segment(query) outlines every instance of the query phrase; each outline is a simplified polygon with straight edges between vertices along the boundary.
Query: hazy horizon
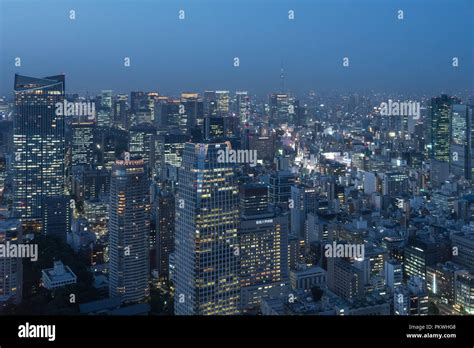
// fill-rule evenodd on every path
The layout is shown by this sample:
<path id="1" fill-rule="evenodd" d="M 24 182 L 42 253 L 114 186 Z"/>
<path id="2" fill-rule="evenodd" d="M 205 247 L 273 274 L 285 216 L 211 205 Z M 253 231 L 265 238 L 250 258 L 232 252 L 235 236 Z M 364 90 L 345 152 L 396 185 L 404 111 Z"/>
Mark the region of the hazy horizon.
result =
<path id="1" fill-rule="evenodd" d="M 419 1 L 403 0 L 393 3 L 388 1 L 360 0 L 356 8 L 351 0 L 303 0 L 297 3 L 285 0 L 272 1 L 271 7 L 264 0 L 235 2 L 211 0 L 174 2 L 157 0 L 118 1 L 24 0 L 0 0 L 0 43 L 2 52 L 0 94 L 12 95 L 14 73 L 38 77 L 66 73 L 68 93 L 94 94 L 103 89 L 111 89 L 117 93 L 127 93 L 133 90 L 146 90 L 175 95 L 182 91 L 227 90 L 246 90 L 259 96 L 280 90 L 280 68 L 284 67 L 285 89 L 298 94 L 309 90 L 326 91 L 424 91 L 428 93 L 474 91 L 473 26 L 474 2 L 467 0 L 453 2 L 448 0 Z M 452 67 L 453 56 L 459 58 L 459 67 Z M 124 67 L 124 57 L 130 57 L 130 67 Z M 349 67 L 343 67 L 343 57 L 349 57 Z M 21 67 L 15 67 L 15 57 L 21 58 Z M 240 66 L 234 67 L 234 57 L 239 57 Z M 70 19 L 70 10 L 75 10 L 75 20 Z M 398 19 L 398 10 L 403 10 L 403 20 Z M 184 19 L 179 19 L 179 10 L 184 10 Z M 289 10 L 294 11 L 294 20 L 289 19 Z"/>

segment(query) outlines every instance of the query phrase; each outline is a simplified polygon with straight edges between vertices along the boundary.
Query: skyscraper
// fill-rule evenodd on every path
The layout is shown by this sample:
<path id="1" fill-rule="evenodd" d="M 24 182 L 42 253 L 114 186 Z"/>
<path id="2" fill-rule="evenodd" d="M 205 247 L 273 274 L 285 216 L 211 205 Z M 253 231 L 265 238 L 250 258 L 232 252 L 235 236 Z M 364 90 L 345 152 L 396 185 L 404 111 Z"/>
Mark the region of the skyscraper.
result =
<path id="1" fill-rule="evenodd" d="M 14 216 L 24 219 L 40 219 L 43 215 L 44 199 L 53 196 L 59 196 L 64 194 L 64 162 L 65 158 L 64 121 L 64 115 L 56 110 L 56 103 L 64 103 L 65 76 L 61 75 L 39 78 L 15 75 L 14 89 L 15 95 L 14 140 L 14 185 L 13 206 Z"/>
<path id="2" fill-rule="evenodd" d="M 71 125 L 72 129 L 72 165 L 82 165 L 91 166 L 93 162 L 93 134 L 95 127 L 95 122 L 91 120 L 85 120 L 78 118 L 73 121 Z"/>
<path id="3" fill-rule="evenodd" d="M 228 116 L 229 110 L 229 91 L 215 91 L 216 100 L 217 104 L 217 114 L 222 117 Z"/>
<path id="4" fill-rule="evenodd" d="M 217 114 L 217 99 L 215 91 L 205 91 L 204 94 L 203 98 L 204 114 L 206 117 L 211 116 L 216 116 Z"/>
<path id="5" fill-rule="evenodd" d="M 296 236 L 303 237 L 304 233 L 304 228 L 308 213 L 317 213 L 319 206 L 319 198 L 317 190 L 315 187 L 310 187 L 302 185 L 295 185 L 291 187 L 291 195 L 292 203 L 290 207 L 291 217 L 291 233 Z"/>
<path id="6" fill-rule="evenodd" d="M 169 257 L 170 253 L 174 252 L 175 218 L 175 201 L 174 196 L 171 192 L 161 191 L 157 197 L 156 222 L 156 255 L 157 259 L 156 261 L 159 279 L 169 279 Z"/>
<path id="7" fill-rule="evenodd" d="M 182 93 L 181 96 L 182 114 L 186 115 L 185 116 L 185 122 L 181 128 L 181 131 L 188 132 L 192 129 L 197 126 L 202 127 L 204 120 L 204 108 L 202 99 L 200 99 L 198 93 Z"/>
<path id="8" fill-rule="evenodd" d="M 56 236 L 66 242 L 67 234 L 70 230 L 71 222 L 71 211 L 69 203 L 70 201 L 68 197 L 64 196 L 59 196 L 47 197 L 43 199 L 44 211 L 43 220 L 43 224 L 44 234 L 50 236 Z"/>
<path id="9" fill-rule="evenodd" d="M 125 129 L 127 129 L 129 125 L 128 114 L 128 95 L 126 94 L 118 94 L 114 106 L 114 124 L 119 127 Z"/>
<path id="10" fill-rule="evenodd" d="M 174 128 L 186 132 L 188 128 L 188 116 L 186 112 L 186 105 L 182 103 L 181 99 L 160 98 L 156 103 L 154 111 L 154 120 L 159 128 Z"/>
<path id="11" fill-rule="evenodd" d="M 471 141 L 470 136 L 472 124 L 471 125 L 472 110 L 467 105 L 457 104 L 452 105 L 452 117 L 450 150 L 451 154 L 451 171 L 455 176 L 467 179 L 471 179 L 471 170 L 470 145 Z"/>
<path id="12" fill-rule="evenodd" d="M 190 136 L 173 129 L 172 131 L 161 132 L 157 137 L 155 144 L 155 149 L 156 156 L 154 172 L 155 175 L 163 179 L 168 178 L 167 168 L 171 167 L 176 168 L 181 166 L 185 143 L 190 140 Z"/>
<path id="13" fill-rule="evenodd" d="M 176 198 L 175 255 L 176 278 L 175 305 L 175 315 L 229 315 L 239 313 L 239 247 L 237 231 L 239 222 L 238 189 L 233 164 L 218 162 L 218 151 L 232 148 L 230 142 L 225 143 L 203 144 L 186 143 L 184 151 L 182 165 L 179 172 L 178 194 Z"/>
<path id="14" fill-rule="evenodd" d="M 452 105 L 460 102 L 457 98 L 448 97 L 447 95 L 442 95 L 441 97 L 433 98 L 431 101 L 431 158 L 432 158 L 438 161 L 449 162 L 449 155 L 450 124 L 452 117 Z"/>
<path id="15" fill-rule="evenodd" d="M 112 108 L 112 91 L 110 90 L 102 90 L 101 95 L 101 107 L 110 108 L 108 109 Z"/>
<path id="16" fill-rule="evenodd" d="M 245 123 L 249 120 L 250 112 L 250 98 L 248 95 L 247 91 L 237 91 L 236 94 L 236 113 L 240 120 L 240 122 Z"/>
<path id="17" fill-rule="evenodd" d="M 136 302 L 144 300 L 149 294 L 148 276 L 149 272 L 148 238 L 150 232 L 149 209 L 149 193 L 147 176 L 143 160 L 118 160 L 112 167 L 109 203 L 109 252 L 110 256 L 109 269 L 109 293 L 111 297 L 121 297 L 122 302 Z"/>
<path id="18" fill-rule="evenodd" d="M 277 124 L 290 122 L 294 119 L 295 109 L 294 100 L 288 94 L 280 93 L 275 93 L 270 95 L 269 103 L 270 111 L 270 119 L 273 124 Z"/>
<path id="19" fill-rule="evenodd" d="M 269 208 L 268 187 L 263 184 L 245 184 L 240 191 L 241 221 L 239 229 L 240 255 L 241 299 L 241 305 L 244 312 L 258 308 L 261 302 L 262 298 L 282 296 L 287 292 L 289 280 L 288 275 L 288 227 L 289 217 L 287 212 L 282 213 L 277 209 Z"/>
<path id="20" fill-rule="evenodd" d="M 155 156 L 155 147 L 154 143 L 156 136 L 156 129 L 153 125 L 147 124 L 139 124 L 131 127 L 129 131 L 129 151 L 132 158 L 142 158 L 147 166 L 151 166 L 154 164 Z"/>

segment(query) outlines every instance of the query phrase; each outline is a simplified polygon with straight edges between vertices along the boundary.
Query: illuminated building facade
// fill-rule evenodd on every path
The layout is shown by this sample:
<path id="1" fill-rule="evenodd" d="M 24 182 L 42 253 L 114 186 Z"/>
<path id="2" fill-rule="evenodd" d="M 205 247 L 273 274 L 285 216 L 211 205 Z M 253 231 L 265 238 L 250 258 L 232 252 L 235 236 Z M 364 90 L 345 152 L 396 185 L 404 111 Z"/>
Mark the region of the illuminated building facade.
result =
<path id="1" fill-rule="evenodd" d="M 267 213 L 260 216 L 255 216 L 250 218 L 242 217 L 241 224 L 239 231 L 240 246 L 241 302 L 243 312 L 259 306 L 262 299 L 266 297 L 282 296 L 287 289 L 288 285 L 288 213 L 280 215 L 273 213 Z"/>
<path id="2" fill-rule="evenodd" d="M 249 121 L 251 111 L 250 98 L 247 91 L 237 91 L 235 95 L 236 101 L 235 99 L 236 107 L 236 113 L 240 120 L 240 122 L 245 123 Z"/>
<path id="3" fill-rule="evenodd" d="M 145 166 L 143 160 L 131 160 L 129 161 L 117 161 L 112 169 L 111 178 L 109 204 L 109 253 L 110 257 L 109 268 L 109 296 L 114 297 L 121 297 L 122 302 L 138 302 L 146 299 L 149 295 L 149 288 L 148 279 L 149 269 L 148 240 L 150 231 L 149 210 L 150 209 L 148 183 Z"/>
<path id="4" fill-rule="evenodd" d="M 450 125 L 452 117 L 452 105 L 460 102 L 457 99 L 449 97 L 445 94 L 440 97 L 434 98 L 431 101 L 431 157 L 438 161 L 449 162 L 450 152 Z"/>
<path id="5" fill-rule="evenodd" d="M 456 300 L 455 302 L 455 306 L 461 313 L 468 314 L 474 314 L 474 274 L 464 271 L 456 275 L 455 286 L 455 296 Z"/>
<path id="6" fill-rule="evenodd" d="M 182 165 L 179 172 L 178 193 L 176 197 L 175 254 L 176 279 L 175 304 L 175 315 L 229 315 L 238 314 L 240 310 L 239 257 L 239 247 L 237 231 L 239 223 L 238 188 L 233 164 L 218 162 L 218 150 L 230 149 L 230 143 L 201 144 L 187 143 L 185 146 Z"/>
<path id="7" fill-rule="evenodd" d="M 471 179 L 472 164 L 471 161 L 471 143 L 474 139 L 471 139 L 472 117 L 472 110 L 467 105 L 455 104 L 452 107 L 451 143 L 450 145 L 451 155 L 451 171 L 455 176 L 467 179 Z"/>
<path id="8" fill-rule="evenodd" d="M 82 165 L 91 166 L 93 162 L 93 134 L 95 127 L 95 122 L 91 120 L 83 120 L 79 119 L 74 120 L 71 125 L 72 129 L 72 165 Z"/>
<path id="9" fill-rule="evenodd" d="M 13 136 L 14 148 L 14 179 L 13 210 L 16 217 L 24 219 L 36 219 L 40 221 L 43 214 L 45 197 L 60 196 L 64 194 L 64 174 L 65 150 L 64 115 L 56 112 L 55 104 L 64 101 L 65 75 L 52 76 L 44 78 L 38 78 L 16 75 L 14 84 L 15 98 L 14 134 Z"/>

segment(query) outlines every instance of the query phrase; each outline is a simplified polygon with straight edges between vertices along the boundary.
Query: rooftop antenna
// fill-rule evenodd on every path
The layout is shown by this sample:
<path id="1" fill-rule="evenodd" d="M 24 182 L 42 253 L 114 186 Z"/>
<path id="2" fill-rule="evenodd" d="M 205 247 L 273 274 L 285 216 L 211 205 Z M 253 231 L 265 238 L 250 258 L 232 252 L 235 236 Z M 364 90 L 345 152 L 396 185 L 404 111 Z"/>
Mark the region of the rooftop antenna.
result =
<path id="1" fill-rule="evenodd" d="M 284 93 L 285 89 L 284 84 L 284 74 L 283 57 L 281 60 L 281 66 L 280 77 L 281 89 L 281 93 Z"/>

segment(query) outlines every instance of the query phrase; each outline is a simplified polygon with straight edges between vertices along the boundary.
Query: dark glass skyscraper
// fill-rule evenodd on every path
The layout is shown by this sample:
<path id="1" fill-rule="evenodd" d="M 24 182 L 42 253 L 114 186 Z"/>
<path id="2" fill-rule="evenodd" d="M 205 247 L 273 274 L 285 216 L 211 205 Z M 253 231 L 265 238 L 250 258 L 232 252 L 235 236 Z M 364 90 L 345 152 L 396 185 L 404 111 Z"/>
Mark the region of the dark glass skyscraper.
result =
<path id="1" fill-rule="evenodd" d="M 15 95 L 14 138 L 14 183 L 13 208 L 15 216 L 24 219 L 42 219 L 45 199 L 52 196 L 60 196 L 64 194 L 64 169 L 65 151 L 64 116 L 56 111 L 55 103 L 64 103 L 65 76 L 61 75 L 39 78 L 15 75 L 14 89 Z"/>
<path id="2" fill-rule="evenodd" d="M 431 101 L 431 157 L 438 161 L 449 162 L 450 152 L 450 125 L 452 117 L 452 105 L 460 102 L 458 99 L 442 95 L 441 97 L 433 98 Z"/>
<path id="3" fill-rule="evenodd" d="M 175 213 L 175 197 L 171 192 L 161 191 L 157 199 L 156 220 L 156 266 L 158 273 L 159 279 L 169 279 L 169 256 L 174 250 Z"/>

